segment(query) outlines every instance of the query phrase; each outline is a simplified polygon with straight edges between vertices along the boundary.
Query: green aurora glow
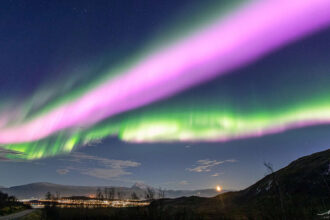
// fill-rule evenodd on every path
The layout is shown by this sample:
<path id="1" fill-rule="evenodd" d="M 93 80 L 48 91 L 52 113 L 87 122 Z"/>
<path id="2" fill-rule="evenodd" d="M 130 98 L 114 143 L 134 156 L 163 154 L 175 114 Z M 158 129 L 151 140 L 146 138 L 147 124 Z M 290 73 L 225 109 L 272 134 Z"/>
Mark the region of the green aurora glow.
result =
<path id="1" fill-rule="evenodd" d="M 77 147 L 87 145 L 110 136 L 117 136 L 120 140 L 130 142 L 165 142 L 182 141 L 186 142 L 230 140 L 266 132 L 275 127 L 279 130 L 293 123 L 298 123 L 302 121 L 330 121 L 330 87 L 329 67 L 327 60 L 319 60 L 320 67 L 311 66 L 312 61 L 306 62 L 309 58 L 298 59 L 293 65 L 286 63 L 270 72 L 262 68 L 252 74 L 238 73 L 200 87 L 208 86 L 207 93 L 198 88 L 190 90 L 161 102 L 157 103 L 113 117 L 91 127 L 65 130 L 39 141 L 25 143 L 4 145 L 0 147 L 20 153 L 6 155 L 11 159 L 38 159 L 71 152 Z M 168 42 L 159 37 L 159 41 L 154 41 L 143 53 L 139 53 L 116 67 L 106 68 L 97 71 L 97 76 L 82 85 L 76 86 L 74 82 L 65 95 L 54 94 L 37 108 L 34 101 L 38 97 L 38 93 L 23 105 L 24 116 L 21 120 L 26 121 L 39 116 L 69 101 L 76 99 L 102 83 L 106 79 L 110 78 L 128 68 L 147 56 L 149 52 L 160 47 L 165 47 Z M 237 1 L 221 12 L 226 13 L 231 11 L 234 6 L 244 1 Z M 182 37 L 187 32 L 183 32 L 177 36 L 171 38 L 175 39 Z M 249 78 L 241 77 L 247 74 Z M 193 25 L 189 24 L 189 31 Z"/>
<path id="2" fill-rule="evenodd" d="M 275 127 L 279 129 L 284 128 L 288 125 L 302 121 L 319 121 L 330 120 L 330 103 L 329 99 L 330 89 L 326 86 L 330 81 L 326 73 L 328 68 L 324 68 L 317 77 L 313 77 L 308 71 L 314 72 L 313 68 L 300 67 L 305 70 L 305 74 L 292 74 L 301 78 L 293 78 L 288 79 L 285 73 L 277 76 L 277 80 L 262 79 L 263 83 L 255 80 L 261 73 L 254 74 L 248 79 L 237 83 L 237 78 L 240 74 L 227 77 L 218 81 L 204 85 L 210 89 L 206 92 L 200 92 L 203 88 L 192 89 L 167 100 L 110 118 L 90 128 L 83 128 L 71 132 L 65 131 L 42 140 L 28 143 L 5 145 L 6 149 L 19 152 L 22 154 L 8 156 L 17 159 L 37 159 L 70 152 L 76 147 L 90 144 L 111 136 L 117 136 L 120 140 L 128 142 L 167 142 L 182 141 L 186 142 L 203 141 L 222 141 L 240 138 L 258 133 L 263 134 Z M 269 92 L 265 91 L 264 87 L 270 87 Z M 272 78 L 275 74 L 269 73 L 268 77 Z M 304 84 L 306 80 L 310 81 L 308 85 Z M 237 87 L 241 88 L 239 92 L 235 91 Z M 280 86 L 287 82 L 287 87 Z M 282 89 L 274 94 L 277 89 Z"/>

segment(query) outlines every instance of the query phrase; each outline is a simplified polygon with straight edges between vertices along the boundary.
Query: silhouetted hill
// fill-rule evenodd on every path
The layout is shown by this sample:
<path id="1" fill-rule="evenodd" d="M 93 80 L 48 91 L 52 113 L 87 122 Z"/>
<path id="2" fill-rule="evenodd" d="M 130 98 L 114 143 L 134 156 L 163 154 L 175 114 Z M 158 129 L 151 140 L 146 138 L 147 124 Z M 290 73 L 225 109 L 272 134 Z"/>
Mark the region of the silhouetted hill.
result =
<path id="1" fill-rule="evenodd" d="M 268 175 L 253 185 L 243 190 L 235 192 L 228 192 L 212 198 L 188 197 L 173 199 L 163 199 L 155 201 L 149 206 L 150 210 L 154 212 L 153 217 L 161 219 L 170 219 L 174 216 L 185 216 L 189 219 L 198 219 L 199 217 L 203 219 L 317 219 L 321 218 L 316 214 L 330 210 L 330 150 L 317 153 L 303 157 L 289 164 L 288 166 Z"/>
<path id="2" fill-rule="evenodd" d="M 40 183 L 34 183 L 23 185 L 2 189 L 0 190 L 2 191 L 9 194 L 9 195 L 13 195 L 20 199 L 40 198 L 44 198 L 46 193 L 50 191 L 53 195 L 57 192 L 58 192 L 63 196 L 71 196 L 86 195 L 95 194 L 97 187 L 81 186 L 72 186 L 56 184 L 43 182 L 38 182 Z"/>
<path id="3" fill-rule="evenodd" d="M 12 196 L 8 196 L 7 194 L 0 192 L 0 217 L 4 215 L 6 215 L 17 212 L 22 211 L 26 209 L 31 208 L 29 205 L 24 205 L 23 203 L 19 202 L 18 202 L 16 198 Z"/>

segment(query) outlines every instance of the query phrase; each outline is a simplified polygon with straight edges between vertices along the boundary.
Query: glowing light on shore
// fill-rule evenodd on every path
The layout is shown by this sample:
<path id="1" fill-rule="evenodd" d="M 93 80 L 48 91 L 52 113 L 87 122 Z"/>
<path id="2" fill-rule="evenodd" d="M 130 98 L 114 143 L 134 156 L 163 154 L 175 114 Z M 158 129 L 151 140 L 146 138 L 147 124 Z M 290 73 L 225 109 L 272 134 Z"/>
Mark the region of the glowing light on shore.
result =
<path id="1" fill-rule="evenodd" d="M 219 192 L 223 191 L 222 190 L 222 187 L 218 185 L 216 187 L 216 191 Z"/>

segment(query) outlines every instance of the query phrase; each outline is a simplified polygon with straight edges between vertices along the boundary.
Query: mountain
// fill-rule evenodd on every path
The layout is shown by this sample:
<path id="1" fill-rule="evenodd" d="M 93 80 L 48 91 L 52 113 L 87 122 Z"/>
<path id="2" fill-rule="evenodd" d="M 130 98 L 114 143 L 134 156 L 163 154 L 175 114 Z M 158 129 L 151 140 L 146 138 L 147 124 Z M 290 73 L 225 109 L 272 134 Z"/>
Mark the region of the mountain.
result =
<path id="1" fill-rule="evenodd" d="M 39 183 L 34 183 L 6 188 L 0 188 L 0 192 L 1 191 L 10 195 L 13 195 L 19 199 L 38 199 L 45 198 L 46 193 L 49 192 L 54 195 L 59 193 L 61 197 L 78 196 L 94 196 L 99 187 L 103 192 L 105 188 L 110 188 L 110 186 L 77 186 L 63 185 L 44 182 L 37 182 Z M 155 196 L 157 199 L 159 189 L 152 187 L 142 183 L 136 183 L 131 187 L 113 187 L 117 195 L 119 191 L 122 198 L 130 198 L 133 192 L 135 192 L 139 198 L 144 198 L 146 189 L 149 188 L 153 189 L 155 192 Z M 214 196 L 218 194 L 214 189 L 202 189 L 200 190 L 165 190 L 165 197 L 170 198 L 175 198 L 183 196 L 191 196 L 196 195 L 204 197 L 210 197 Z"/>
<path id="2" fill-rule="evenodd" d="M 139 189 L 146 190 L 148 188 L 154 188 L 150 186 L 140 182 L 136 182 L 138 183 L 133 184 L 131 188 L 134 189 Z"/>
<path id="3" fill-rule="evenodd" d="M 55 193 L 59 192 L 61 196 L 82 195 L 83 195 L 87 196 L 91 194 L 95 194 L 97 187 L 81 186 L 72 186 L 56 184 L 44 182 L 37 182 L 39 183 L 34 183 L 6 188 L 1 189 L 1 191 L 10 195 L 13 195 L 19 199 L 29 199 L 44 198 L 47 192 L 51 192 L 53 194 L 57 194 Z"/>
<path id="4" fill-rule="evenodd" d="M 165 190 L 165 196 L 168 198 L 174 198 L 188 196 L 193 196 L 208 197 L 212 197 L 218 194 L 220 194 L 214 189 L 202 189 L 198 190 Z M 145 190 L 146 190 L 149 188 L 153 189 L 156 193 L 156 195 L 159 191 L 159 189 L 155 188 L 140 182 L 136 183 L 130 188 L 138 191 L 142 190 L 142 191 L 144 195 Z M 222 193 L 227 191 L 228 190 L 223 190 Z"/>
<path id="5" fill-rule="evenodd" d="M 191 196 L 208 197 L 212 197 L 219 194 L 215 189 L 202 189 L 200 190 L 166 190 L 165 192 L 166 198 L 171 198 L 186 197 Z M 228 191 L 228 190 L 222 190 L 221 193 L 229 192 Z"/>
<path id="6" fill-rule="evenodd" d="M 330 150 L 325 151 L 306 156 L 294 161 L 287 166 L 275 172 L 272 172 L 251 186 L 243 190 L 234 192 L 229 192 L 210 198 L 203 198 L 194 196 L 174 199 L 163 199 L 154 201 L 149 208 L 154 217 L 162 217 L 158 219 L 170 219 L 174 216 L 181 216 L 185 219 L 320 219 L 318 214 L 327 212 L 330 208 Z"/>

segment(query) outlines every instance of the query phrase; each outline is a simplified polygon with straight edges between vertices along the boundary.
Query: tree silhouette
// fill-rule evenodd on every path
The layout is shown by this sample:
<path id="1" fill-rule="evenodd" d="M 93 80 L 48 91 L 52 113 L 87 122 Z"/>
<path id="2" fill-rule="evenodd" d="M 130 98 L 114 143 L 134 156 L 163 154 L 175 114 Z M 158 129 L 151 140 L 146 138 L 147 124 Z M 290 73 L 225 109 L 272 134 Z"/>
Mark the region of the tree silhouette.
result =
<path id="1" fill-rule="evenodd" d="M 100 200 L 103 200 L 104 196 L 103 198 L 103 194 L 101 188 L 97 188 L 96 194 L 96 198 Z"/>
<path id="2" fill-rule="evenodd" d="M 272 164 L 268 162 L 264 162 L 264 165 L 269 173 L 270 173 L 272 180 L 275 185 L 276 191 L 277 192 L 280 203 L 281 210 L 283 215 L 283 219 L 285 220 L 285 211 L 283 199 L 283 195 L 281 190 L 277 175 L 276 174 L 274 171 L 273 166 Z"/>
<path id="3" fill-rule="evenodd" d="M 108 195 L 109 196 L 107 196 L 109 200 L 113 200 L 115 196 L 115 188 L 113 187 L 108 188 L 108 192 L 107 190 Z"/>
<path id="4" fill-rule="evenodd" d="M 51 193 L 48 191 L 45 196 L 45 199 L 48 200 L 52 200 L 53 197 Z"/>
<path id="5" fill-rule="evenodd" d="M 150 187 L 148 187 L 145 192 L 145 199 L 149 200 L 153 200 L 155 195 L 155 191 Z"/>
<path id="6" fill-rule="evenodd" d="M 138 200 L 139 198 L 136 193 L 137 192 L 132 192 L 131 195 L 131 199 L 134 200 Z"/>
<path id="7" fill-rule="evenodd" d="M 163 189 L 160 187 L 159 186 L 158 193 L 158 198 L 161 198 L 159 199 L 164 198 L 165 198 L 165 189 Z"/>

